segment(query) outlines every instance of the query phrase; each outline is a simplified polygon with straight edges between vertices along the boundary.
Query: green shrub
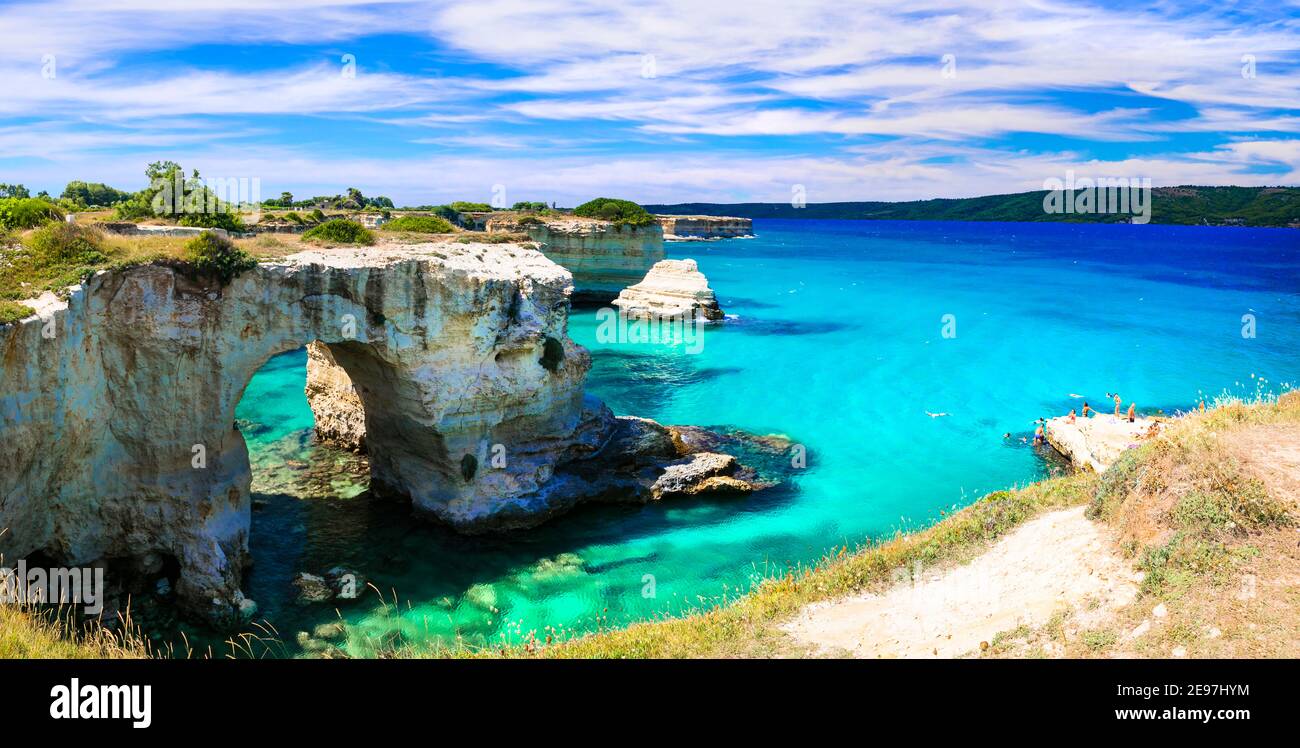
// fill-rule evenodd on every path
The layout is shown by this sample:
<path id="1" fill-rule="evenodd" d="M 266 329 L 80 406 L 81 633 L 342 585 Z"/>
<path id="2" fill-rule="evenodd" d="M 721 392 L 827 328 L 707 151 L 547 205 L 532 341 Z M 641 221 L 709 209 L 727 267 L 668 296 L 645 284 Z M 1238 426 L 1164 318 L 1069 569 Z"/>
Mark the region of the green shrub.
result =
<path id="1" fill-rule="evenodd" d="M 224 211 L 197 213 L 189 213 L 181 215 L 177 221 L 178 225 L 207 228 L 219 228 L 231 232 L 245 232 L 245 227 L 240 216 L 235 213 Z"/>
<path id="2" fill-rule="evenodd" d="M 574 214 L 579 216 L 599 219 L 621 224 L 636 226 L 646 226 L 655 223 L 655 218 L 640 205 L 626 200 L 606 198 L 597 198 L 580 205 L 574 209 Z"/>
<path id="3" fill-rule="evenodd" d="M 453 232 L 453 227 L 449 222 L 441 217 L 421 215 L 405 215 L 384 224 L 383 229 L 393 231 L 404 231 L 439 234 Z"/>
<path id="4" fill-rule="evenodd" d="M 0 228 L 26 230 L 53 221 L 62 221 L 64 212 L 51 202 L 38 198 L 2 198 L 0 202 Z"/>
<path id="5" fill-rule="evenodd" d="M 317 208 L 312 210 L 310 214 L 307 216 L 312 222 L 319 223 L 323 223 L 328 219 L 321 209 Z"/>
<path id="6" fill-rule="evenodd" d="M 334 219 L 321 224 L 303 233 L 303 239 L 346 244 L 371 245 L 375 240 L 374 234 L 357 222 L 344 219 Z"/>
<path id="7" fill-rule="evenodd" d="M 97 229 L 86 225 L 58 221 L 48 223 L 35 231 L 25 239 L 32 260 L 38 267 L 86 267 L 98 265 L 108 261 L 103 249 L 103 236 Z"/>
<path id="8" fill-rule="evenodd" d="M 20 321 L 35 314 L 35 311 L 30 307 L 14 301 L 0 300 L 0 325 L 5 325 Z"/>
<path id="9" fill-rule="evenodd" d="M 448 207 L 457 212 L 489 212 L 493 210 L 492 206 L 488 204 L 462 201 L 457 201 L 449 204 Z"/>
<path id="10" fill-rule="evenodd" d="M 115 207 L 113 216 L 115 220 L 130 221 L 153 218 L 157 217 L 151 202 L 153 194 L 149 189 L 134 194 L 128 199 L 120 203 Z"/>
<path id="11" fill-rule="evenodd" d="M 239 248 L 228 239 L 216 233 L 206 231 L 186 243 L 184 259 L 197 271 L 218 276 L 224 286 L 240 274 L 257 266 L 257 261 Z"/>

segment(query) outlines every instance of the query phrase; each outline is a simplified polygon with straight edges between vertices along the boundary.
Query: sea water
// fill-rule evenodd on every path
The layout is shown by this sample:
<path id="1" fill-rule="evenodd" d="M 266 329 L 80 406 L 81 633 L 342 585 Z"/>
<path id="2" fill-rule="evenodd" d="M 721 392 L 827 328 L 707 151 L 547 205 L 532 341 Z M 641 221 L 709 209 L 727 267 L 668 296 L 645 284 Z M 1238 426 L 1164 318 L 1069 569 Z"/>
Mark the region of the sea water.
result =
<path id="1" fill-rule="evenodd" d="M 312 417 L 304 397 L 305 353 L 278 356 L 254 377 L 237 411 L 254 466 L 253 566 L 245 586 L 289 655 L 321 644 L 298 635 L 342 617 L 346 633 L 332 643 L 357 656 L 396 646 L 464 643 L 485 647 L 601 629 L 732 600 L 761 578 L 816 560 L 832 549 L 923 526 L 980 495 L 1044 478 L 1055 463 L 1029 443 L 1035 420 L 1081 408 L 1085 399 L 1103 413 L 1113 410 L 1106 393 L 1117 392 L 1141 412 L 1173 412 L 1225 393 L 1249 398 L 1279 392 L 1300 376 L 1300 233 L 1295 230 L 1115 225 L 758 220 L 755 238 L 667 244 L 670 258 L 695 258 L 729 317 L 705 332 L 703 347 L 600 342 L 596 310 L 575 310 L 569 334 L 593 353 L 588 389 L 621 415 L 787 436 L 808 455 L 787 485 L 739 498 L 582 508 L 529 531 L 470 538 L 411 518 L 408 508 L 366 494 L 364 463 L 311 442 Z M 356 602 L 338 605 L 299 606 L 291 580 L 298 571 L 319 573 L 337 565 L 358 572 L 370 583 Z"/>

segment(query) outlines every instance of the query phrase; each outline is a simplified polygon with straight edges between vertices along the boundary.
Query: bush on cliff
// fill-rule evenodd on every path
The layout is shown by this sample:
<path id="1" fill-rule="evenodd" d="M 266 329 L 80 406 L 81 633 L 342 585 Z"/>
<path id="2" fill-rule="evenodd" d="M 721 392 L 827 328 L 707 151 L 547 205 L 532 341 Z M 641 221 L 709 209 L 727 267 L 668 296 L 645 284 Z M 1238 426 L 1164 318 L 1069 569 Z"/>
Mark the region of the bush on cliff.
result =
<path id="1" fill-rule="evenodd" d="M 655 223 L 655 218 L 638 204 L 627 200 L 604 198 L 597 198 L 580 205 L 574 209 L 574 214 L 579 216 L 599 219 L 616 223 L 634 226 L 645 226 Z"/>
<path id="2" fill-rule="evenodd" d="M 405 215 L 384 224 L 383 229 L 390 231 L 402 231 L 437 234 L 450 233 L 454 230 L 449 222 L 441 217 L 421 215 Z"/>
<path id="3" fill-rule="evenodd" d="M 212 232 L 205 232 L 186 243 L 184 260 L 199 272 L 214 275 L 220 278 L 223 285 L 228 283 L 240 274 L 257 266 L 257 261 L 239 248 L 228 239 Z"/>
<path id="4" fill-rule="evenodd" d="M 2 198 L 0 202 L 0 229 L 14 229 L 23 230 L 33 228 L 52 221 L 62 221 L 64 212 L 52 203 L 40 198 Z"/>
<path id="5" fill-rule="evenodd" d="M 493 211 L 493 207 L 487 203 L 483 203 L 460 201 L 454 201 L 447 206 L 458 213 L 467 212 L 489 212 Z"/>
<path id="6" fill-rule="evenodd" d="M 344 219 L 334 219 L 321 224 L 307 231 L 303 235 L 304 240 L 332 243 L 364 245 L 374 244 L 375 235 L 357 222 Z"/>
<path id="7" fill-rule="evenodd" d="M 0 300 L 0 325 L 5 325 L 13 323 L 31 316 L 36 313 L 31 307 L 14 301 Z"/>
<path id="8" fill-rule="evenodd" d="M 29 235 L 25 241 L 32 261 L 39 267 L 67 267 L 94 266 L 106 262 L 107 256 L 103 250 L 103 236 L 99 230 L 87 225 L 57 221 L 47 223 Z"/>

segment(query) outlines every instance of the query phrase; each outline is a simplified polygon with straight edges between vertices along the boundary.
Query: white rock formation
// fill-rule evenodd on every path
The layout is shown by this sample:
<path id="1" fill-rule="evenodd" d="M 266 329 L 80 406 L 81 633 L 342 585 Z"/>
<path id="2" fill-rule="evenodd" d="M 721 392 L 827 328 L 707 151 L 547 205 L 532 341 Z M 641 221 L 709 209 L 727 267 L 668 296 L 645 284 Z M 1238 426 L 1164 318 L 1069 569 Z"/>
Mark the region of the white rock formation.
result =
<path id="1" fill-rule="evenodd" d="M 0 529 L 0 554 L 15 559 L 39 551 L 68 566 L 115 558 L 171 556 L 180 566 L 177 596 L 188 609 L 210 619 L 230 620 L 244 601 L 238 589 L 248 549 L 250 468 L 244 440 L 235 425 L 234 410 L 251 376 L 272 356 L 318 340 L 354 382 L 363 413 L 374 488 L 408 496 L 416 509 L 462 528 L 490 527 L 516 516 L 546 514 L 554 497 L 549 481 L 557 463 L 597 450 L 614 420 L 600 404 L 584 400 L 582 386 L 590 356 L 566 336 L 570 274 L 534 250 L 508 245 L 451 244 L 304 252 L 244 273 L 227 286 L 156 264 L 98 273 L 60 302 L 49 295 L 37 305 L 42 316 L 0 327 Z M 504 461 L 491 461 L 494 445 L 503 445 Z"/>
<path id="2" fill-rule="evenodd" d="M 1117 418 L 1112 415 L 1098 415 L 1085 419 L 1077 416 L 1073 425 L 1066 416 L 1049 419 L 1045 422 L 1044 435 L 1049 444 L 1066 457 L 1077 467 L 1101 473 L 1112 464 L 1128 449 L 1136 445 L 1160 427 L 1160 420 L 1144 417 L 1137 418 L 1135 423 L 1129 423 L 1126 418 Z"/>
<path id="3" fill-rule="evenodd" d="M 696 215 L 658 215 L 656 217 L 664 232 L 664 240 L 675 241 L 746 237 L 753 236 L 752 219 L 736 217 Z"/>
<path id="4" fill-rule="evenodd" d="M 623 314 L 631 318 L 677 318 L 692 319 L 698 317 L 711 321 L 721 320 L 724 316 L 706 277 L 699 271 L 695 259 L 664 260 L 655 264 L 640 282 L 623 290 L 612 303 Z"/>
<path id="5" fill-rule="evenodd" d="M 525 219 L 519 224 L 540 247 L 545 256 L 572 272 L 576 295 L 607 302 L 617 296 L 622 289 L 641 280 L 654 264 L 664 259 L 663 232 L 658 224 L 636 227 L 597 220 L 567 216 Z"/>

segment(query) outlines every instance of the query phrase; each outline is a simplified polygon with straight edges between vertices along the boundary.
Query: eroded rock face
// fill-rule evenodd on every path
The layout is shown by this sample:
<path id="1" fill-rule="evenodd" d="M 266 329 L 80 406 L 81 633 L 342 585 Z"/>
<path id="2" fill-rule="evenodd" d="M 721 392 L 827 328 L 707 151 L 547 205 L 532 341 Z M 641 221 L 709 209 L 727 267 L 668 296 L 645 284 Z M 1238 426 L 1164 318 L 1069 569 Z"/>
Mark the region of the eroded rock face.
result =
<path id="1" fill-rule="evenodd" d="M 363 452 L 365 432 L 364 406 L 345 370 L 337 364 L 328 346 L 319 342 L 313 342 L 307 345 L 307 373 L 305 393 L 315 417 L 315 434 L 322 440 L 353 452 Z"/>
<path id="2" fill-rule="evenodd" d="M 663 230 L 666 240 L 673 241 L 745 237 L 753 236 L 752 219 L 736 217 L 693 215 L 686 216 L 660 215 L 656 217 Z"/>
<path id="3" fill-rule="evenodd" d="M 715 322 L 725 317 L 706 278 L 699 270 L 694 259 L 678 260 L 664 260 L 655 264 L 640 282 L 623 290 L 612 303 L 623 314 L 631 318 L 679 318 L 691 319 L 699 317 Z"/>
<path id="4" fill-rule="evenodd" d="M 533 219 L 517 227 L 526 231 L 531 238 L 539 243 L 541 251 L 549 258 L 573 274 L 576 295 L 585 300 L 607 302 L 616 297 L 622 289 L 641 280 L 654 264 L 664 259 L 663 230 L 656 224 L 638 227 L 587 219 L 566 217 L 558 218 Z M 510 230 L 509 224 L 501 224 L 499 230 Z"/>
<path id="5" fill-rule="evenodd" d="M 416 509 L 459 527 L 487 526 L 518 513 L 545 513 L 558 494 L 551 484 L 556 464 L 593 453 L 608 439 L 612 416 L 582 395 L 589 355 L 566 336 L 570 274 L 535 251 L 510 245 L 453 244 L 304 252 L 242 274 L 227 286 L 156 265 L 96 274 L 62 302 L 47 294 L 38 305 L 42 317 L 0 327 L 0 524 L 0 554 L 17 559 L 39 551 L 66 565 L 152 554 L 172 557 L 179 563 L 178 600 L 194 613 L 218 621 L 235 619 L 243 599 L 239 587 L 248 549 L 250 470 L 244 439 L 234 424 L 234 410 L 250 378 L 272 356 L 318 340 L 351 381 L 363 408 L 373 487 L 409 497 Z M 504 461 L 492 462 L 494 445 L 503 445 Z"/>

